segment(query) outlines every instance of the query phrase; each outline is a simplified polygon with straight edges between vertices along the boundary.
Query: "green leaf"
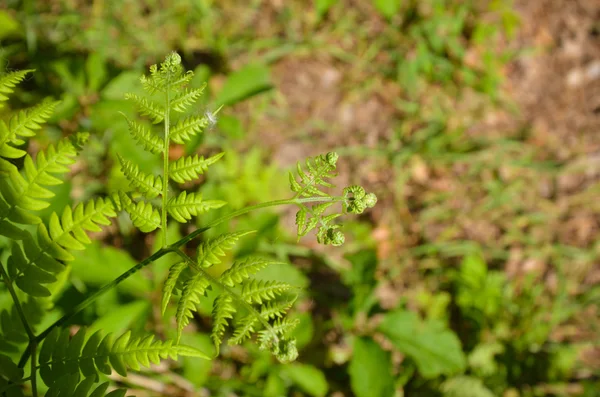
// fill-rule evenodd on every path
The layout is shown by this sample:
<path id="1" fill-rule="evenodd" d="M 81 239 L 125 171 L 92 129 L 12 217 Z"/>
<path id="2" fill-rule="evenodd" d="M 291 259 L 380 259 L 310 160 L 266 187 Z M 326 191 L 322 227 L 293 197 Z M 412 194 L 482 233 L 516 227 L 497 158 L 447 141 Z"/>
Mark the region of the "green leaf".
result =
<path id="1" fill-rule="evenodd" d="M 12 381 L 17 381 L 22 379 L 24 373 L 22 369 L 17 366 L 9 357 L 3 354 L 0 354 L 0 375 L 1 375 Z"/>
<path id="2" fill-rule="evenodd" d="M 106 81 L 107 76 L 107 72 L 105 60 L 104 56 L 99 52 L 92 52 L 88 57 L 85 64 L 86 73 L 87 81 L 87 88 L 92 92 L 97 92 L 102 84 Z"/>
<path id="3" fill-rule="evenodd" d="M 282 367 L 282 375 L 287 377 L 309 395 L 315 397 L 321 397 L 325 396 L 328 390 L 328 384 L 324 374 L 321 370 L 311 365 L 301 364 L 294 363 L 294 364 L 287 365 Z"/>
<path id="4" fill-rule="evenodd" d="M 167 205 L 167 209 L 170 215 L 177 221 L 183 223 L 187 223 L 194 216 L 205 213 L 210 210 L 219 208 L 227 204 L 225 201 L 217 200 L 203 200 L 201 193 L 192 193 L 188 194 L 185 190 L 176 197 L 170 199 Z"/>
<path id="5" fill-rule="evenodd" d="M 272 85 L 269 68 L 267 66 L 258 64 L 250 64 L 231 74 L 224 84 L 221 90 L 215 98 L 215 106 L 227 105 L 231 105 L 264 91 L 271 89 Z"/>
<path id="6" fill-rule="evenodd" d="M 444 381 L 440 387 L 444 397 L 493 397 L 495 396 L 483 383 L 481 379 L 468 376 L 457 376 Z"/>
<path id="7" fill-rule="evenodd" d="M 355 337 L 352 357 L 348 371 L 350 376 L 352 389 L 357 397 L 389 397 L 394 395 L 394 379 L 391 372 L 392 368 L 390 354 L 382 349 L 372 338 Z"/>
<path id="8" fill-rule="evenodd" d="M 14 18 L 6 11 L 0 9 L 0 41 L 10 36 L 19 34 L 21 28 L 19 22 Z"/>
<path id="9" fill-rule="evenodd" d="M 387 313 L 378 329 L 387 337 L 398 350 L 414 360 L 422 376 L 427 379 L 431 379 L 441 375 L 450 375 L 461 373 L 466 368 L 466 360 L 461 348 L 460 341 L 452 331 L 437 321 L 422 322 L 415 313 L 401 310 Z"/>
<path id="10" fill-rule="evenodd" d="M 337 3 L 337 0 L 315 0 L 315 7 L 317 14 L 320 18 L 324 16 L 335 3 Z"/>
<path id="11" fill-rule="evenodd" d="M 403 0 L 374 0 L 374 4 L 376 9 L 385 17 L 389 19 L 396 15 L 399 11 Z"/>

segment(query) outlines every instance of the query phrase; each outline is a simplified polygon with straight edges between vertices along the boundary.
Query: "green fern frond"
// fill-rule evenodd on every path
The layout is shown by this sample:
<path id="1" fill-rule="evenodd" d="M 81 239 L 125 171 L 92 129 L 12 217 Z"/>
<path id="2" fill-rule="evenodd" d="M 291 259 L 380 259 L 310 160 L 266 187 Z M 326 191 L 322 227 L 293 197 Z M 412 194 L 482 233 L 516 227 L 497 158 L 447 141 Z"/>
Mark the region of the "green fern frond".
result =
<path id="1" fill-rule="evenodd" d="M 258 257 L 248 257 L 241 261 L 237 261 L 219 277 L 219 281 L 225 285 L 231 287 L 237 284 L 240 284 L 254 274 L 270 265 L 280 264 L 281 263 L 267 259 Z"/>
<path id="2" fill-rule="evenodd" d="M 41 128 L 40 124 L 45 123 L 52 115 L 59 102 L 47 99 L 40 104 L 28 109 L 21 110 L 11 117 L 9 124 L 9 130 L 16 136 L 30 137 L 35 135 L 35 131 Z M 22 144 L 22 141 L 19 140 L 14 143 Z"/>
<path id="3" fill-rule="evenodd" d="M 157 364 L 163 359 L 177 359 L 178 355 L 211 359 L 208 355 L 192 347 L 175 343 L 171 340 L 163 341 L 155 340 L 153 335 L 131 338 L 131 332 L 128 331 L 115 339 L 110 333 L 102 338 L 102 330 L 95 333 L 86 340 L 86 332 L 83 327 L 73 337 L 69 339 L 69 329 L 63 329 L 55 328 L 46 338 L 41 348 L 39 356 L 40 374 L 47 385 L 53 385 L 60 375 L 82 373 L 85 377 L 96 376 L 100 373 L 110 375 L 113 369 L 121 376 L 126 376 L 128 368 L 137 371 L 144 367 L 150 367 L 151 363 Z"/>
<path id="4" fill-rule="evenodd" d="M 13 142 L 15 135 L 9 129 L 6 123 L 2 120 L 0 120 L 0 160 L 2 160 L 1 157 L 12 159 L 20 158 L 26 155 L 26 151 L 14 147 L 8 144 Z M 0 165 L 4 165 L 0 168 L 6 173 L 7 169 L 4 161 L 0 161 Z"/>
<path id="5" fill-rule="evenodd" d="M 193 313 L 197 311 L 195 306 L 199 303 L 200 297 L 204 296 L 207 289 L 210 285 L 210 283 L 207 279 L 203 277 L 202 273 L 197 273 L 184 283 L 181 295 L 177 305 L 176 319 L 177 325 L 177 341 L 179 341 L 183 330 L 189 323 L 190 319 L 193 317 Z"/>
<path id="6" fill-rule="evenodd" d="M 180 91 L 176 97 L 172 100 L 170 104 L 172 109 L 179 112 L 184 112 L 194 103 L 201 97 L 204 87 L 197 89 L 184 89 Z"/>
<path id="7" fill-rule="evenodd" d="M 228 341 L 230 345 L 240 344 L 251 337 L 253 333 L 255 333 L 259 324 L 258 320 L 254 314 L 248 314 L 237 323 L 234 329 L 234 333 Z M 274 320 L 278 318 L 282 318 L 291 307 L 295 300 L 289 300 L 273 301 L 265 303 L 261 308 L 260 315 L 264 320 Z"/>
<path id="8" fill-rule="evenodd" d="M 290 284 L 284 282 L 267 280 L 262 280 L 250 279 L 250 281 L 243 284 L 242 286 L 241 297 L 249 303 L 255 303 L 261 305 L 265 302 L 274 299 L 280 294 L 293 288 Z"/>
<path id="9" fill-rule="evenodd" d="M 213 306 L 212 316 L 213 320 L 213 326 L 211 334 L 211 338 L 218 354 L 220 345 L 222 342 L 229 319 L 233 319 L 233 315 L 236 311 L 233 305 L 233 300 L 230 295 L 222 294 L 215 299 Z"/>
<path id="10" fill-rule="evenodd" d="M 225 256 L 225 250 L 231 249 L 236 242 L 242 237 L 256 231 L 247 231 L 243 232 L 236 232 L 223 234 L 213 239 L 204 242 L 198 246 L 197 253 L 197 261 L 198 265 L 204 268 L 208 268 L 214 264 L 222 263 L 219 257 Z"/>
<path id="11" fill-rule="evenodd" d="M 5 201 L 11 206 L 8 212 L 0 214 L 0 220 L 7 217 L 15 223 L 39 223 L 40 219 L 34 215 L 28 214 L 23 216 L 23 212 L 14 211 L 18 208 L 33 211 L 46 208 L 49 204 L 44 199 L 54 197 L 53 193 L 42 186 L 51 186 L 64 182 L 53 175 L 70 171 L 67 165 L 74 164 L 78 151 L 71 139 L 67 138 L 58 142 L 56 146 L 50 145 L 46 151 L 39 151 L 35 163 L 29 154 L 25 157 L 24 168 L 24 178 L 19 172 L 11 171 L 8 175 L 9 183 L 0 183 L 0 191 Z M 79 139 L 87 139 L 87 134 L 77 134 Z"/>
<path id="12" fill-rule="evenodd" d="M 4 94 L 9 94 L 13 92 L 13 88 L 19 83 L 23 81 L 28 74 L 34 72 L 34 69 L 26 69 L 28 70 L 23 70 L 11 72 L 0 76 L 0 109 L 5 105 L 1 103 L 6 101 L 10 98 Z"/>
<path id="13" fill-rule="evenodd" d="M 246 340 L 250 339 L 256 331 L 256 326 L 258 322 L 257 317 L 253 314 L 249 314 L 237 322 L 235 326 L 234 331 L 230 338 L 228 340 L 229 345 L 237 345 L 242 343 Z"/>
<path id="14" fill-rule="evenodd" d="M 197 115 L 193 115 L 179 120 L 170 130 L 170 136 L 171 140 L 177 143 L 184 144 L 198 134 L 204 132 L 206 128 L 212 124 L 211 120 L 205 115 L 201 116 Z"/>
<path id="15" fill-rule="evenodd" d="M 94 388 L 95 384 L 98 380 L 97 376 L 90 376 L 80 381 L 80 375 L 77 373 L 73 374 L 66 374 L 57 379 L 54 383 L 48 390 L 45 395 L 45 397 L 58 397 L 62 396 L 83 397 L 125 397 L 127 390 L 125 389 L 116 389 L 107 394 L 105 394 L 109 386 L 109 382 L 102 383 Z"/>
<path id="16" fill-rule="evenodd" d="M 148 233 L 156 229 L 161 227 L 161 222 L 160 215 L 157 209 L 153 207 L 150 203 L 141 200 L 136 203 L 124 192 L 119 191 L 119 196 L 122 207 L 130 216 L 133 224 L 144 233 Z"/>
<path id="17" fill-rule="evenodd" d="M 99 198 L 86 203 L 88 204 L 81 203 L 72 210 L 67 206 L 64 210 L 60 219 L 56 213 L 52 212 L 49 223 L 49 230 L 52 240 L 61 245 L 62 247 L 73 250 L 82 250 L 85 248 L 83 244 L 90 244 L 91 242 L 85 231 L 97 232 L 102 230 L 99 225 L 107 226 L 111 223 L 109 218 L 117 216 L 112 201 Z"/>
<path id="18" fill-rule="evenodd" d="M 169 164 L 169 176 L 175 181 L 179 183 L 184 183 L 190 181 L 196 180 L 199 176 L 207 171 L 209 166 L 217 162 L 224 154 L 223 152 L 205 159 L 204 156 L 195 155 L 194 157 L 183 157 Z"/>
<path id="19" fill-rule="evenodd" d="M 297 163 L 297 173 L 298 181 L 292 172 L 289 173 L 289 178 L 291 190 L 296 193 L 294 197 L 327 196 L 327 194 L 319 189 L 318 186 L 329 187 L 334 186 L 326 180 L 336 176 L 335 170 L 338 157 L 337 153 L 331 152 L 324 155 L 320 155 L 306 161 L 306 165 L 308 172 L 304 171 L 299 163 Z"/>
<path id="20" fill-rule="evenodd" d="M 270 329 L 259 331 L 259 335 L 258 339 L 259 343 L 259 347 L 263 350 L 269 350 L 282 362 L 287 362 L 294 361 L 298 355 L 295 339 L 288 339 L 285 335 L 290 335 L 299 323 L 299 319 L 292 320 L 284 319 L 274 321 Z"/>
<path id="21" fill-rule="evenodd" d="M 167 208 L 170 215 L 178 222 L 185 223 L 192 219 L 193 216 L 205 213 L 210 210 L 219 208 L 225 205 L 226 201 L 216 200 L 203 200 L 201 193 L 192 193 L 188 194 L 184 191 L 176 197 L 171 198 L 168 203 Z"/>
<path id="22" fill-rule="evenodd" d="M 155 124 L 159 123 L 164 120 L 165 110 L 162 106 L 151 101 L 146 98 L 141 97 L 135 94 L 129 93 L 125 95 L 125 99 L 130 99 L 134 101 L 138 108 L 140 115 L 149 117 L 151 121 Z"/>
<path id="23" fill-rule="evenodd" d="M 167 278 L 164 283 L 162 297 L 161 311 L 163 315 L 165 314 L 167 307 L 172 295 L 172 293 L 182 272 L 187 268 L 187 264 L 184 262 L 180 262 L 175 264 L 170 267 L 169 272 Z"/>
<path id="24" fill-rule="evenodd" d="M 152 199 L 162 194 L 163 185 L 163 181 L 161 176 L 148 175 L 140 171 L 139 167 L 130 161 L 125 159 L 121 155 L 117 155 L 121 165 L 121 170 L 129 181 L 131 186 L 136 189 L 148 199 Z"/>
<path id="25" fill-rule="evenodd" d="M 164 150 L 164 144 L 161 138 L 153 134 L 147 129 L 137 122 L 133 121 L 128 118 L 123 114 L 127 121 L 130 133 L 134 140 L 140 144 L 146 150 L 154 154 L 162 153 Z"/>

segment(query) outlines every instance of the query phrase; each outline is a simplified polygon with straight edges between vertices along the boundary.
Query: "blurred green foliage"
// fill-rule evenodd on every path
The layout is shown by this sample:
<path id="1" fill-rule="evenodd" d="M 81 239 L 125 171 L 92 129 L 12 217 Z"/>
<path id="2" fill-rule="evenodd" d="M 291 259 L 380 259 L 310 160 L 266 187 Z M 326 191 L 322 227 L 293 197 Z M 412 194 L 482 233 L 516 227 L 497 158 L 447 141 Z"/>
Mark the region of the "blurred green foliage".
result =
<path id="1" fill-rule="evenodd" d="M 359 397 L 432 396 L 438 397 L 597 396 L 600 385 L 597 369 L 580 360 L 584 350 L 598 345 L 597 307 L 600 295 L 598 286 L 579 290 L 583 271 L 599 260 L 598 244 L 564 244 L 559 236 L 562 223 L 576 207 L 597 210 L 597 183 L 559 202 L 555 186 L 560 178 L 581 173 L 576 164 L 566 166 L 529 141 L 526 131 L 507 131 L 499 138 L 469 131 L 483 108 L 515 110 L 502 94 L 503 68 L 516 53 L 502 43 L 513 38 L 520 24 L 511 0 L 376 0 L 362 2 L 358 14 L 382 24 L 376 36 L 369 35 L 364 19 L 352 20 L 352 2 L 340 0 L 290 1 L 274 12 L 264 0 L 238 4 L 232 1 L 189 0 L 41 1 L 0 0 L 0 57 L 8 69 L 33 68 L 39 69 L 16 105 L 31 104 L 50 94 L 62 100 L 52 126 L 42 131 L 40 146 L 81 128 L 92 133 L 81 167 L 71 179 L 72 193 L 57 194 L 56 207 L 119 189 L 125 182 L 117 171 L 116 152 L 134 160 L 150 172 L 161 166 L 130 140 L 125 121 L 114 114 L 132 111 L 122 95 L 135 90 L 142 69 L 176 48 L 195 72 L 194 87 L 209 83 L 204 106 L 211 111 L 223 105 L 218 124 L 204 142 L 193 141 L 180 150 L 194 154 L 202 143 L 209 152 L 230 141 L 226 156 L 210 170 L 202 192 L 231 204 L 201 219 L 202 224 L 227 212 L 264 199 L 280 197 L 283 171 L 261 140 L 246 130 L 260 114 L 239 115 L 278 97 L 272 76 L 272 63 L 284 57 L 330 55 L 361 73 L 365 80 L 398 84 L 393 133 L 374 147 L 347 149 L 359 159 L 379 161 L 380 172 L 392 172 L 386 217 L 394 245 L 390 254 L 382 255 L 370 232 L 376 226 L 363 219 L 364 233 L 354 227 L 345 258 L 328 257 L 329 253 L 291 245 L 285 213 L 256 213 L 238 221 L 237 229 L 249 224 L 260 230 L 231 255 L 264 252 L 297 263 L 268 276 L 308 288 L 298 303 L 300 363 L 284 366 L 252 345 L 225 349 L 221 358 L 213 362 L 185 358 L 163 373 L 151 372 L 144 375 L 169 383 L 181 375 L 193 385 L 194 395 L 295 396 L 355 395 Z M 79 323 L 117 331 L 130 327 L 151 328 L 168 334 L 170 328 L 152 309 L 158 305 L 155 283 L 170 265 L 162 262 L 111 293 L 81 315 Z M 86 296 L 151 249 L 153 240 L 140 240 L 123 218 L 118 229 L 75 260 L 71 276 L 74 285 L 56 303 L 56 316 L 69 309 L 74 297 Z M 514 254 L 551 266 L 557 280 L 551 289 L 537 275 L 511 276 L 503 268 Z M 197 332 L 184 335 L 183 342 L 205 351 L 211 347 L 207 332 L 212 302 L 206 301 L 196 322 Z M 247 28 L 275 13 L 266 35 Z M 347 50 L 339 37 L 357 37 L 356 52 Z M 547 180 L 549 195 L 532 187 Z M 577 328 L 588 337 L 561 337 L 560 332 L 577 334 Z M 469 98 L 477 109 L 461 109 Z M 7 306 L 6 294 L 1 292 L 0 309 Z M 0 238 L 0 256 L 6 252 Z M 227 232 L 226 225 L 213 233 Z"/>

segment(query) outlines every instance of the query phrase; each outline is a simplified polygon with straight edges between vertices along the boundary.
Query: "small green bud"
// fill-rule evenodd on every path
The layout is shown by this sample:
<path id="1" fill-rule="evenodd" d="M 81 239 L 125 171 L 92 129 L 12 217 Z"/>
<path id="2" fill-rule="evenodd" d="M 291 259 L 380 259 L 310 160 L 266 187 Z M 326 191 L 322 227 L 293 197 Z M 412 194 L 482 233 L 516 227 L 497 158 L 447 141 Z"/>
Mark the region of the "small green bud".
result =
<path id="1" fill-rule="evenodd" d="M 339 230 L 329 229 L 327 233 L 327 237 L 326 242 L 334 246 L 339 246 L 343 245 L 345 241 L 345 237 L 343 233 Z"/>
<path id="2" fill-rule="evenodd" d="M 339 156 L 336 152 L 330 152 L 326 154 L 326 160 L 329 165 L 333 167 L 335 167 Z"/>
<path id="3" fill-rule="evenodd" d="M 377 201 L 377 196 L 373 193 L 368 193 L 364 198 L 363 200 L 365 204 L 368 208 L 372 208 L 376 205 Z"/>

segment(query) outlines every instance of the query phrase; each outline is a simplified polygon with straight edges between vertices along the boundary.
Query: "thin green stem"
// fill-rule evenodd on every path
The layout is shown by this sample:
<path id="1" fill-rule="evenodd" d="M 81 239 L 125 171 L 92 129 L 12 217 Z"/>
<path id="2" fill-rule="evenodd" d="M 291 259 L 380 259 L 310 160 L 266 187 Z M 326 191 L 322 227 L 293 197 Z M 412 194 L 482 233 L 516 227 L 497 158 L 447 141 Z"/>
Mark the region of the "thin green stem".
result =
<path id="1" fill-rule="evenodd" d="M 36 337 L 34 332 L 27 320 L 17 295 L 13 287 L 12 282 L 4 268 L 4 264 L 0 263 L 0 272 L 2 275 L 2 279 L 8 290 L 14 303 L 16 310 L 28 336 L 29 340 L 29 345 L 26 351 L 33 359 L 31 367 L 31 378 L 32 392 L 34 397 L 37 397 L 37 385 L 36 366 L 35 364 L 37 348 Z"/>
<path id="2" fill-rule="evenodd" d="M 235 301 L 247 310 L 273 335 L 275 343 L 280 342 L 276 332 L 265 318 L 260 315 L 253 306 L 240 297 L 235 291 L 222 283 L 201 267 L 185 253 L 179 249 L 173 251 L 187 262 L 190 267 L 199 272 L 214 285 L 227 292 L 228 295 L 232 297 Z"/>
<path id="3" fill-rule="evenodd" d="M 162 248 L 167 247 L 167 209 L 168 197 L 169 175 L 169 160 L 170 138 L 170 92 L 167 84 L 164 124 L 164 139 L 163 162 L 163 184 L 162 199 L 161 216 L 162 238 Z M 170 74 L 167 79 L 169 82 L 170 78 Z"/>
<path id="4" fill-rule="evenodd" d="M 178 248 L 186 244 L 190 241 L 211 228 L 216 226 L 228 220 L 255 210 L 270 207 L 284 205 L 299 205 L 304 203 L 317 202 L 336 202 L 343 201 L 345 197 L 339 196 L 331 196 L 329 197 L 319 197 L 297 198 L 277 200 L 261 203 L 234 211 L 215 220 L 204 227 L 196 230 L 170 246 L 173 248 Z"/>

